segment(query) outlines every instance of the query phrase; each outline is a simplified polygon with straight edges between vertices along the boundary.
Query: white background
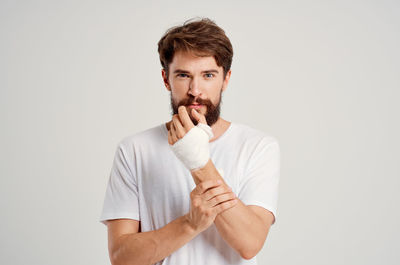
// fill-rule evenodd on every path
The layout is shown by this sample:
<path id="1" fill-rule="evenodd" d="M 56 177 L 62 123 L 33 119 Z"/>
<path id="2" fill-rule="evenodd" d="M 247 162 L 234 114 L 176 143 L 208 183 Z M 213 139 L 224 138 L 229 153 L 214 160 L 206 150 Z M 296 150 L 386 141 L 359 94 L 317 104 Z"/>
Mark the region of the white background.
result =
<path id="1" fill-rule="evenodd" d="M 400 259 L 398 246 L 400 216 L 399 173 L 400 25 L 400 5 L 398 1 L 145 1 L 1 1 L 0 6 L 0 182 L 0 264 L 69 265 L 108 264 L 106 227 L 98 221 L 116 145 L 123 137 L 167 121 L 170 117 L 169 94 L 162 82 L 157 43 L 167 29 L 195 16 L 209 17 L 225 30 L 234 47 L 231 82 L 223 97 L 222 115 L 225 119 L 246 124 L 272 135 L 279 140 L 281 148 L 281 176 L 277 223 L 273 225 L 263 249 L 258 256 L 259 264 L 353 264 L 396 264 Z"/>

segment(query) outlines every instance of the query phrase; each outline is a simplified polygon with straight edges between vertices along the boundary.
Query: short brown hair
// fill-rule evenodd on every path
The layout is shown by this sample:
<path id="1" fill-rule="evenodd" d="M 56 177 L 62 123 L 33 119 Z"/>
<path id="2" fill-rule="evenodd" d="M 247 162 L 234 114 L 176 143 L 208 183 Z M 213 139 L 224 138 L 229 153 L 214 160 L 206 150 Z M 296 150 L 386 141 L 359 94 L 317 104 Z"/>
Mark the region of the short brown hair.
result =
<path id="1" fill-rule="evenodd" d="M 173 59 L 174 54 L 178 51 L 187 51 L 192 52 L 197 56 L 213 56 L 215 59 L 218 66 L 222 66 L 224 71 L 224 79 L 231 66 L 233 54 L 233 49 L 230 41 L 223 29 L 217 26 L 215 22 L 207 18 L 203 18 L 194 22 L 192 18 L 185 22 L 182 26 L 178 26 L 168 29 L 158 43 L 158 51 L 161 64 L 168 77 L 169 66 Z"/>

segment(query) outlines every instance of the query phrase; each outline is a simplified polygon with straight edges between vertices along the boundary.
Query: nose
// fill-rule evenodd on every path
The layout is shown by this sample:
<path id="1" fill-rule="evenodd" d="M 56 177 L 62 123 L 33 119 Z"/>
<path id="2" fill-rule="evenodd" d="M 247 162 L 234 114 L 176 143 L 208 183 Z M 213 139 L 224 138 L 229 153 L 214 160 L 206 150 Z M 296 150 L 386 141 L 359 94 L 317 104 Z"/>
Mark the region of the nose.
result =
<path id="1" fill-rule="evenodd" d="M 194 77 L 193 77 L 190 82 L 189 87 L 188 93 L 194 97 L 197 97 L 201 95 L 200 84 L 198 78 Z"/>

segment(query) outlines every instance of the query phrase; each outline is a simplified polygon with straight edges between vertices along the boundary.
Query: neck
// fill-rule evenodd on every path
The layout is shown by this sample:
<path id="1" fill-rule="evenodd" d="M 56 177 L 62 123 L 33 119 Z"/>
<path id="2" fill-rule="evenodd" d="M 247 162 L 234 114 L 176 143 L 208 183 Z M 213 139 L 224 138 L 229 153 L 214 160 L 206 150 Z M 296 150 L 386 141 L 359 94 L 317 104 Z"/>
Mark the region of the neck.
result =
<path id="1" fill-rule="evenodd" d="M 222 135 L 224 134 L 224 133 L 229 127 L 231 123 L 221 118 L 219 118 L 216 123 L 211 126 L 212 130 L 213 130 L 214 136 L 210 141 L 211 142 L 215 141 L 216 140 Z"/>

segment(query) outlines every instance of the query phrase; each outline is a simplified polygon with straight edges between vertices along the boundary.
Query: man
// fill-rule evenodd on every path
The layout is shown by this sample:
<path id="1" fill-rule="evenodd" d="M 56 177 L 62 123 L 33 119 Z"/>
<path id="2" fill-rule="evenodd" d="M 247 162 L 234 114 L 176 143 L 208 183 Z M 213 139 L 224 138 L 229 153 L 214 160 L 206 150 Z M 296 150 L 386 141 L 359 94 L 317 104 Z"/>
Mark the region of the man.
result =
<path id="1" fill-rule="evenodd" d="M 262 249 L 271 225 L 275 222 L 279 177 L 279 145 L 275 138 L 245 125 L 229 122 L 219 117 L 222 92 L 226 89 L 231 75 L 232 47 L 223 30 L 208 18 L 195 21 L 191 21 L 167 31 L 158 43 L 163 79 L 166 87 L 171 93 L 171 103 L 174 114 L 171 121 L 123 139 L 117 149 L 107 188 L 101 220 L 108 228 L 109 252 L 112 265 L 129 264 L 176 264 L 180 265 L 229 264 L 257 264 L 255 256 Z"/>

